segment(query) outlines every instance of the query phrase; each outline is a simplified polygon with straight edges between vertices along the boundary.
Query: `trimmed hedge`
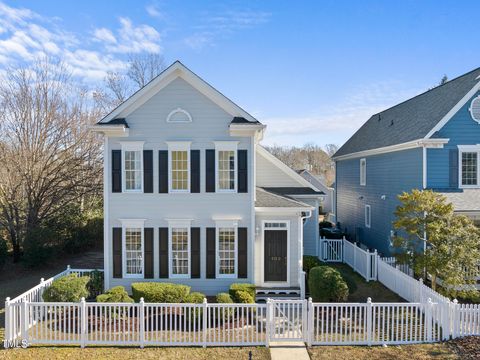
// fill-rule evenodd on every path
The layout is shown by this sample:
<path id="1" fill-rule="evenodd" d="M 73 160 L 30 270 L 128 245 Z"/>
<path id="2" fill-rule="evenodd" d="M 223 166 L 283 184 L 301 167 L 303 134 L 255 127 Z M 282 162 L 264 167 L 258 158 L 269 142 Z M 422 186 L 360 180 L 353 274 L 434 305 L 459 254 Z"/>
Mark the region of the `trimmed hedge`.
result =
<path id="1" fill-rule="evenodd" d="M 43 300 L 47 302 L 76 302 L 80 301 L 82 297 L 87 298 L 89 294 L 87 288 L 87 284 L 90 278 L 86 276 L 78 278 L 76 274 L 69 274 L 71 275 L 64 276 L 52 282 L 51 286 L 46 289 L 43 293 Z"/>
<path id="2" fill-rule="evenodd" d="M 225 293 L 220 293 L 216 295 L 216 302 L 219 303 L 235 303 L 230 295 L 231 294 Z"/>
<path id="3" fill-rule="evenodd" d="M 185 301 L 190 292 L 190 287 L 185 285 L 169 283 L 147 282 L 142 282 L 138 283 L 132 283 L 132 295 L 135 302 L 139 302 L 143 296 L 145 302 L 162 303 L 181 303 Z"/>
<path id="4" fill-rule="evenodd" d="M 322 262 L 315 256 L 304 255 L 303 258 L 303 271 L 305 271 L 308 277 L 308 275 L 309 271 L 314 267 L 322 265 Z"/>
<path id="5" fill-rule="evenodd" d="M 236 294 L 236 301 L 234 302 L 239 303 L 246 304 L 255 303 L 255 299 L 249 292 L 245 291 L 237 291 Z"/>
<path id="6" fill-rule="evenodd" d="M 319 266 L 311 269 L 308 282 L 311 296 L 314 302 L 335 302 L 346 301 L 348 297 L 349 291 L 348 287 L 346 283 L 339 272 L 333 268 L 328 266 Z"/>
<path id="7" fill-rule="evenodd" d="M 126 303 L 133 303 L 134 301 L 128 294 L 124 287 L 122 286 L 117 286 L 108 290 L 105 294 L 101 294 L 96 297 L 96 301 L 99 302 L 105 302 Z"/>
<path id="8" fill-rule="evenodd" d="M 193 292 L 189 294 L 188 294 L 184 302 L 187 303 L 192 303 L 199 304 L 204 302 L 202 301 L 206 298 L 205 294 L 198 292 Z"/>
<path id="9" fill-rule="evenodd" d="M 234 283 L 232 284 L 231 284 L 229 289 L 229 293 L 234 302 L 239 303 L 241 303 L 238 293 L 244 291 L 242 292 L 246 292 L 253 298 L 253 302 L 255 302 L 256 291 L 254 290 L 256 289 L 255 285 L 247 283 Z M 242 297 L 244 297 L 243 294 Z"/>

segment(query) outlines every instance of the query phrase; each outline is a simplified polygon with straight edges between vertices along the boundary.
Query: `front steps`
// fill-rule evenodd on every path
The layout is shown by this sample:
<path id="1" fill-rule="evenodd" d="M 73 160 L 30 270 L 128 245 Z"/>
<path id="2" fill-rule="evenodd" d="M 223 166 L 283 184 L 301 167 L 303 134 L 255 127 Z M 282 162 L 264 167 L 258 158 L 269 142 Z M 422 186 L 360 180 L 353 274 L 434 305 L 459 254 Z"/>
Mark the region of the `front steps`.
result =
<path id="1" fill-rule="evenodd" d="M 263 303 L 267 301 L 267 299 L 284 300 L 301 300 L 300 287 L 257 287 L 256 290 L 256 302 Z"/>

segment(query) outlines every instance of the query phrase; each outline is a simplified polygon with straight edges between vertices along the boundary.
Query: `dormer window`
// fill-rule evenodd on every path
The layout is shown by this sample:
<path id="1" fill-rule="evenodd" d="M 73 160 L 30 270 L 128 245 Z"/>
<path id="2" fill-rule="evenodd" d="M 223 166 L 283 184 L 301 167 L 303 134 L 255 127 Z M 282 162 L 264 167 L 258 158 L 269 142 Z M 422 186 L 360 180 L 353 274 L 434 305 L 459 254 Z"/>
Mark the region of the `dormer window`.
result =
<path id="1" fill-rule="evenodd" d="M 472 100 L 472 101 L 469 109 L 472 117 L 476 122 L 480 123 L 480 96 L 479 96 Z"/>

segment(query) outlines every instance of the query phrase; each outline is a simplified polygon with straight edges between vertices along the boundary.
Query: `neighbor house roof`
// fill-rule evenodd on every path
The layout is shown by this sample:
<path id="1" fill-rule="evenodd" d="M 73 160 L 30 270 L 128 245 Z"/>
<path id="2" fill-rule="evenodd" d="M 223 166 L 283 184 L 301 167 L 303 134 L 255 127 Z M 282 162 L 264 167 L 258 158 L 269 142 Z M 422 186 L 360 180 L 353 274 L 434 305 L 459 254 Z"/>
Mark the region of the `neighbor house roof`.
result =
<path id="1" fill-rule="evenodd" d="M 338 157 L 353 153 L 395 145 L 426 138 L 432 130 L 479 82 L 480 67 L 472 71 L 390 108 L 372 116 L 333 156 Z"/>
<path id="2" fill-rule="evenodd" d="M 284 196 L 282 195 L 324 195 L 326 194 L 322 191 L 316 191 L 313 189 L 309 187 L 263 187 L 264 190 L 277 194 Z"/>
<path id="3" fill-rule="evenodd" d="M 303 208 L 311 208 L 311 206 L 302 202 L 295 200 L 291 198 L 274 193 L 262 188 L 257 187 L 256 192 L 255 207 L 268 208 Z"/>
<path id="4" fill-rule="evenodd" d="M 448 202 L 451 202 L 454 206 L 455 212 L 475 212 L 480 211 L 480 191 L 477 189 L 464 189 L 457 191 L 437 191 L 446 197 Z"/>

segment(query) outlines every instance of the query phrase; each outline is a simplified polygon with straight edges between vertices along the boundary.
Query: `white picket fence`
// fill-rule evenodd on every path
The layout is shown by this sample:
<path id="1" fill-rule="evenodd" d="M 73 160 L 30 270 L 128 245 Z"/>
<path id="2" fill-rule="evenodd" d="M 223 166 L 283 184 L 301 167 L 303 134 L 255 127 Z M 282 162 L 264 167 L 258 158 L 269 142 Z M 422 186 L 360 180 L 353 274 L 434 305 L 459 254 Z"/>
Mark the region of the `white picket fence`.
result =
<path id="1" fill-rule="evenodd" d="M 359 248 L 356 243 L 352 243 L 345 239 L 332 239 L 320 238 L 320 248 L 321 250 L 320 259 L 326 262 L 342 262 L 347 264 L 368 281 L 377 279 L 377 267 L 376 263 L 377 259 L 377 254 L 376 250 L 372 253 Z"/>
<path id="2" fill-rule="evenodd" d="M 414 272 L 412 268 L 407 264 L 401 264 L 397 263 L 397 261 L 395 257 L 382 257 L 381 260 L 396 268 L 406 274 L 410 276 L 410 277 L 414 277 Z"/>

